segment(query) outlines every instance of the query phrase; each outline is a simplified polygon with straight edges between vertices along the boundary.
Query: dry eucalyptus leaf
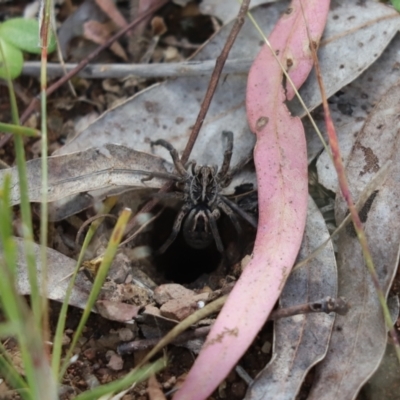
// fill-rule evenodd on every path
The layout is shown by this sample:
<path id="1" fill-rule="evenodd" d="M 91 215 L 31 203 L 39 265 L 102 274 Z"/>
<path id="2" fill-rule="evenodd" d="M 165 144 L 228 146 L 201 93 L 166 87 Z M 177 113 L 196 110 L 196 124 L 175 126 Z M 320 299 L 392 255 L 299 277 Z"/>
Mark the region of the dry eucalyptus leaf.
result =
<path id="1" fill-rule="evenodd" d="M 107 112 L 58 151 L 59 155 L 91 147 L 95 139 L 97 146 L 113 141 L 141 151 L 150 151 L 149 140 L 166 139 L 181 152 L 184 148 L 197 115 L 210 77 L 181 77 L 152 87 L 131 98 L 121 105 Z M 365 7 L 355 2 L 346 2 L 336 6 L 329 16 L 327 28 L 319 51 L 319 55 L 324 81 L 327 86 L 329 96 L 353 79 L 358 75 L 379 56 L 394 34 L 400 23 L 400 18 L 397 13 L 388 7 L 378 3 L 368 2 Z M 232 164 L 236 164 L 250 153 L 256 139 L 248 129 L 244 106 L 247 75 L 243 74 L 229 74 L 221 80 L 200 134 L 192 153 L 192 158 L 200 164 L 213 164 L 220 165 L 222 158 L 222 144 L 219 138 L 223 130 L 231 130 L 234 134 L 234 148 Z M 247 19 L 229 55 L 229 59 L 251 59 L 255 57 L 262 43 L 258 34 L 251 22 Z M 251 12 L 267 36 L 279 16 L 289 5 L 289 1 L 281 1 L 265 6 L 256 8 Z M 214 60 L 218 57 L 232 25 L 228 23 L 193 58 L 198 61 Z M 320 95 L 314 78 L 309 78 L 306 83 L 306 90 L 301 92 L 305 102 L 311 110 L 320 103 Z M 168 160 L 169 156 L 165 149 L 156 148 L 155 152 Z M 293 109 L 303 117 L 304 111 L 293 105 Z M 337 60 L 347 59 L 344 69 Z M 347 19 L 350 14 L 356 18 Z"/>
<path id="2" fill-rule="evenodd" d="M 346 316 L 337 316 L 334 326 L 329 350 L 325 359 L 317 366 L 316 375 L 309 399 L 328 399 L 337 398 L 354 399 L 362 386 L 378 367 L 386 348 L 387 331 L 375 288 L 364 262 L 360 245 L 350 226 L 341 233 L 338 242 L 338 260 L 339 288 L 338 295 L 345 297 L 352 307 Z M 349 185 L 354 201 L 385 163 L 391 160 L 392 164 L 387 176 L 370 199 L 366 208 L 360 212 L 372 256 L 382 290 L 387 294 L 397 268 L 399 257 L 400 232 L 398 228 L 400 221 L 400 138 L 398 134 L 398 117 L 400 113 L 400 87 L 398 83 L 387 92 L 369 115 L 367 122 L 357 139 L 346 165 L 346 173 L 349 180 Z M 347 210 L 344 200 L 339 195 L 336 204 L 336 216 L 339 223 L 345 217 Z"/>
<path id="3" fill-rule="evenodd" d="M 47 248 L 47 297 L 52 300 L 63 302 L 65 301 L 65 295 L 72 275 L 76 266 L 76 260 L 70 258 L 50 248 Z M 122 296 L 114 290 L 112 292 L 106 285 L 103 289 L 100 296 L 101 300 L 96 301 L 96 307 L 91 311 L 100 313 L 105 318 L 112 320 L 123 322 L 130 321 L 138 316 L 138 312 L 143 307 L 124 303 L 119 300 Z M 28 269 L 26 261 L 23 239 L 16 237 L 14 239 L 16 243 L 19 255 L 17 267 L 17 272 L 16 285 L 18 293 L 22 295 L 27 295 L 31 293 L 28 275 Z M 78 273 L 68 304 L 83 309 L 86 307 L 87 301 L 92 288 L 92 284 L 83 273 Z M 34 243 L 33 246 L 39 281 L 41 278 L 41 265 L 40 246 Z M 131 291 L 141 291 L 140 285 L 131 284 L 131 288 L 127 288 L 130 285 L 118 285 L 123 292 L 124 287 Z M 109 283 L 115 287 L 113 282 Z"/>
<path id="4" fill-rule="evenodd" d="M 112 36 L 112 32 L 113 26 L 108 23 L 101 23 L 97 21 L 93 20 L 88 20 L 83 25 L 83 37 L 96 43 L 102 45 Z M 121 58 L 128 63 L 128 58 L 123 48 L 117 40 L 110 46 L 110 50 L 116 55 Z"/>
<path id="5" fill-rule="evenodd" d="M 159 188 L 167 181 L 173 168 L 171 164 L 163 159 L 153 155 L 136 151 L 119 145 L 108 144 L 102 147 L 90 149 L 86 151 L 48 158 L 48 169 L 49 173 L 48 184 L 48 202 L 63 199 L 74 194 L 118 186 L 128 186 L 132 188 Z M 27 162 L 27 177 L 30 202 L 41 202 L 41 159 L 36 159 Z M 11 204 L 18 204 L 20 200 L 17 168 L 0 170 L 0 177 L 2 181 L 6 174 L 11 174 Z M 163 174 L 166 178 L 160 178 L 151 174 Z"/>
<path id="6" fill-rule="evenodd" d="M 271 360 L 264 370 L 259 374 L 250 387 L 245 398 L 246 400 L 283 399 L 294 399 L 309 369 L 325 356 L 328 346 L 335 315 L 331 314 L 316 313 L 312 314 L 299 315 L 288 318 L 283 318 L 276 321 L 274 327 L 274 336 L 273 355 Z M 330 242 L 319 254 L 304 266 L 292 272 L 286 284 L 280 299 L 280 307 L 285 308 L 318 300 L 327 296 L 336 297 L 337 291 L 337 282 L 336 261 L 332 245 Z M 299 258 L 303 259 L 328 238 L 329 234 L 322 216 L 311 198 L 309 198 L 307 223 Z"/>
<path id="7" fill-rule="evenodd" d="M 360 132 L 372 108 L 389 88 L 395 85 L 400 79 L 400 36 L 398 33 L 376 62 L 369 67 L 363 74 L 352 83 L 341 89 L 339 93 L 330 99 L 330 107 L 335 127 L 338 135 L 341 155 L 344 160 L 347 160 L 358 133 Z M 337 189 L 337 174 L 329 156 L 326 152 L 323 152 L 317 162 L 317 168 L 319 181 L 323 186 L 335 192 Z M 314 138 L 319 142 L 314 133 Z M 312 129 L 307 131 L 311 133 Z M 321 150 L 321 143 L 319 147 Z"/>
<path id="8" fill-rule="evenodd" d="M 47 283 L 48 293 L 47 298 L 63 303 L 70 278 L 64 279 L 75 271 L 76 261 L 48 247 L 47 252 L 47 264 L 48 276 Z M 23 239 L 15 237 L 14 239 L 17 245 L 19 258 L 18 257 L 17 276 L 16 283 L 18 292 L 23 295 L 30 295 L 30 286 L 28 276 L 28 268 L 26 262 Z M 78 274 L 69 302 L 69 304 L 83 309 L 86 305 L 88 297 L 92 287 L 92 283 L 82 274 Z M 34 253 L 38 272 L 41 271 L 41 265 L 40 246 L 34 243 Z M 38 274 L 38 279 L 41 279 L 40 274 Z"/>

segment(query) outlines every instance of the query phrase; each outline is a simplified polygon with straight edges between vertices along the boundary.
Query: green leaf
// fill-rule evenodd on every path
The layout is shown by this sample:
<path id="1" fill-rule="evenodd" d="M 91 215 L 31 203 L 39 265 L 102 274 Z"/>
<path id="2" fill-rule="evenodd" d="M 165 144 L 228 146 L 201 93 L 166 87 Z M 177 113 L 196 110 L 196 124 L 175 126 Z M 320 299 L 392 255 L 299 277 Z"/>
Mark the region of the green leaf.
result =
<path id="1" fill-rule="evenodd" d="M 41 132 L 36 129 L 31 128 L 19 125 L 9 124 L 1 122 L 0 123 L 0 131 L 13 134 L 17 134 L 25 136 L 34 137 L 41 137 L 40 133 Z"/>
<path id="2" fill-rule="evenodd" d="M 399 12 L 400 12 L 400 0 L 391 0 L 391 2 L 394 8 Z"/>
<path id="3" fill-rule="evenodd" d="M 14 18 L 6 21 L 0 25 L 0 37 L 6 41 L 12 44 L 19 49 L 30 53 L 39 54 L 41 53 L 39 30 L 39 24 L 37 20 L 33 19 Z M 51 34 L 48 49 L 48 53 L 53 52 L 56 46 L 54 35 Z"/>
<path id="4" fill-rule="evenodd" d="M 9 43 L 3 40 L 0 33 L 0 44 L 2 51 L 0 51 L 0 78 L 7 79 L 7 75 L 5 66 L 5 62 L 7 62 L 7 66 L 11 80 L 19 76 L 22 70 L 23 64 L 23 54 L 20 50 Z"/>

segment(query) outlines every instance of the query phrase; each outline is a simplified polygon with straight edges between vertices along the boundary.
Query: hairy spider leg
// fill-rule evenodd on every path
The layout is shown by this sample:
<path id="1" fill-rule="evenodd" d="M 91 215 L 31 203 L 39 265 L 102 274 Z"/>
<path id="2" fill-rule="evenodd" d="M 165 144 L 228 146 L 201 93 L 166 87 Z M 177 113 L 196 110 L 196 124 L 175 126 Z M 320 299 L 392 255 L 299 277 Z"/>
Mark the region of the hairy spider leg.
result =
<path id="1" fill-rule="evenodd" d="M 222 180 L 228 173 L 232 156 L 233 150 L 233 133 L 230 131 L 224 131 L 222 132 L 223 138 L 227 138 L 226 146 L 225 146 L 223 162 L 219 171 L 217 177 L 218 180 Z"/>
<path id="2" fill-rule="evenodd" d="M 189 211 L 190 211 L 191 207 L 187 205 L 184 205 L 179 212 L 176 217 L 173 226 L 172 231 L 170 235 L 166 241 L 160 248 L 157 252 L 162 255 L 174 241 L 179 233 L 181 228 L 182 222 L 185 217 Z"/>
<path id="3" fill-rule="evenodd" d="M 237 204 L 231 201 L 231 200 L 224 196 L 220 196 L 220 199 L 231 209 L 237 213 L 251 225 L 255 228 L 256 228 L 256 230 L 258 225 L 256 220 L 250 215 L 246 212 L 241 209 Z"/>
<path id="4" fill-rule="evenodd" d="M 159 145 L 165 148 L 169 151 L 174 164 L 176 169 L 181 176 L 186 177 L 188 174 L 187 170 L 186 170 L 181 161 L 179 155 L 177 151 L 171 144 L 166 141 L 162 139 L 153 142 L 151 142 L 151 146 Z"/>
<path id="5" fill-rule="evenodd" d="M 238 220 L 233 212 L 233 211 L 227 204 L 220 200 L 218 203 L 217 206 L 220 209 L 229 217 L 237 232 L 239 236 L 241 235 L 242 231 L 242 229 Z M 220 196 L 220 198 L 221 200 L 222 196 Z"/>
<path id="6" fill-rule="evenodd" d="M 221 253 L 223 253 L 224 249 L 221 238 L 219 234 L 219 233 L 217 225 L 217 219 L 219 218 L 220 214 L 217 208 L 212 212 L 211 213 L 207 208 L 206 213 L 207 215 L 209 220 L 209 224 L 216 244 L 217 250 Z"/>

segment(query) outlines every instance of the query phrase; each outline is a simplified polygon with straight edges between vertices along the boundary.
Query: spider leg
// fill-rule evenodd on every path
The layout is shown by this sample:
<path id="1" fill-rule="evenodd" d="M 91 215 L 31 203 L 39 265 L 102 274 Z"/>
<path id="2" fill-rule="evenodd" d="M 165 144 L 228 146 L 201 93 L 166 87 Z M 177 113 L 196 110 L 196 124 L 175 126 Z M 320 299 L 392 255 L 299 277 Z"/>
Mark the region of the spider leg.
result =
<path id="1" fill-rule="evenodd" d="M 224 157 L 222 165 L 219 172 L 218 173 L 218 179 L 220 179 L 224 178 L 227 174 L 229 170 L 233 149 L 233 133 L 230 131 L 224 131 L 222 132 L 223 138 L 224 138 L 228 139 L 227 140 L 224 153 Z"/>
<path id="2" fill-rule="evenodd" d="M 157 253 L 160 254 L 164 253 L 168 248 L 174 241 L 179 233 L 182 223 L 183 220 L 187 214 L 189 212 L 190 208 L 189 206 L 183 206 L 177 215 L 174 222 L 171 234 L 164 244 L 160 247 Z"/>
<path id="3" fill-rule="evenodd" d="M 180 175 L 186 177 L 188 173 L 181 161 L 178 153 L 176 149 L 168 142 L 162 139 L 160 139 L 153 142 L 151 142 L 151 146 L 159 145 L 165 148 L 169 151 L 174 164 L 176 169 Z"/>
<path id="4" fill-rule="evenodd" d="M 220 214 L 217 208 L 213 212 L 210 212 L 208 209 L 206 212 L 209 221 L 209 225 L 215 241 L 217 249 L 220 253 L 223 253 L 224 249 L 217 225 L 217 219 L 219 218 Z"/>
<path id="5" fill-rule="evenodd" d="M 230 200 L 224 196 L 219 197 L 221 201 L 218 205 L 227 215 L 229 215 L 221 206 L 221 204 L 224 204 L 226 208 L 228 208 L 230 213 L 232 214 L 232 210 L 236 212 L 238 214 L 244 219 L 251 225 L 255 228 L 256 228 L 256 230 L 258 225 L 256 220 L 250 215 L 244 211 L 235 203 Z"/>
<path id="6" fill-rule="evenodd" d="M 219 208 L 229 217 L 237 232 L 239 236 L 241 235 L 242 231 L 242 229 L 238 220 L 236 216 L 233 212 L 233 211 L 227 204 L 222 201 L 218 202 L 218 208 Z M 221 199 L 222 199 L 221 195 L 220 198 Z"/>

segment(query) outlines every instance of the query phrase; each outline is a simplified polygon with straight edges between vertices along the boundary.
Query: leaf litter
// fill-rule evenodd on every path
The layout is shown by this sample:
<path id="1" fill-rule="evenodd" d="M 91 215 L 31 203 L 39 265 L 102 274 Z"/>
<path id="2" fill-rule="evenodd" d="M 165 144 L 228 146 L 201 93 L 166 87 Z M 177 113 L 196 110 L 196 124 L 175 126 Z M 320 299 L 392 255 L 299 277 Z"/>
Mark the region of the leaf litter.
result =
<path id="1" fill-rule="evenodd" d="M 200 103 L 208 83 L 208 77 L 187 77 L 164 82 L 141 92 L 121 105 L 108 111 L 59 150 L 55 154 L 67 154 L 95 147 L 100 147 L 111 142 L 121 144 L 137 151 L 152 152 L 168 160 L 169 154 L 163 149 L 157 148 L 151 149 L 150 140 L 165 139 L 180 151 L 184 148 L 192 125 L 200 107 Z M 334 15 L 329 17 L 327 30 L 320 48 L 321 58 L 321 66 L 328 88 L 328 94 L 332 94 L 375 60 L 374 54 L 380 54 L 396 30 L 400 17 L 394 18 L 392 10 L 382 5 L 372 3 L 373 10 L 352 3 L 336 7 Z M 236 165 L 251 153 L 254 143 L 254 137 L 250 132 L 245 119 L 244 95 L 247 76 L 243 74 L 231 74 L 221 81 L 197 142 L 192 153 L 192 158 L 200 164 L 220 164 L 222 149 L 222 143 L 213 139 L 216 133 L 229 129 L 234 133 L 235 143 L 232 161 L 232 165 Z M 230 53 L 230 59 L 254 58 L 257 52 L 258 35 L 250 21 L 246 21 Z M 258 7 L 252 12 L 266 35 L 271 30 L 278 17 L 287 7 L 289 3 L 285 0 L 268 7 Z M 194 59 L 200 61 L 213 59 L 217 57 L 231 27 L 230 23 L 219 31 L 197 54 Z M 314 78 L 310 77 L 304 86 L 311 85 L 313 89 L 301 94 L 308 108 L 313 109 L 321 102 Z M 356 41 L 359 45 L 355 56 L 357 63 L 342 69 L 334 63 L 339 59 L 346 57 L 348 44 Z M 322 148 L 314 133 L 309 133 L 308 138 L 308 154 L 315 154 Z M 255 183 L 254 174 L 244 173 L 236 177 L 233 186 L 249 181 Z M 338 21 L 344 21 L 346 13 L 361 16 L 357 19 L 353 18 L 336 28 Z M 304 117 L 304 111 L 293 103 L 292 110 Z M 368 43 L 364 43 L 366 37 L 380 38 Z M 385 20 L 384 36 L 381 24 Z M 107 194 L 102 190 L 100 200 Z M 79 207 L 72 214 L 83 209 Z M 330 92 L 329 87 L 336 85 Z M 96 193 L 91 193 L 94 197 L 98 197 Z M 211 141 L 214 145 L 208 146 Z M 56 203 L 53 207 L 59 208 Z"/>
<path id="2" fill-rule="evenodd" d="M 150 149 L 148 138 L 152 140 L 164 137 L 171 141 L 178 149 L 182 149 L 184 146 L 177 143 L 185 143 L 191 122 L 187 121 L 182 122 L 178 117 L 182 117 L 180 112 L 186 105 L 188 111 L 187 115 L 193 115 L 192 112 L 196 113 L 195 109 L 198 109 L 201 96 L 202 87 L 204 88 L 205 82 L 203 85 L 201 79 L 197 79 L 197 85 L 190 86 L 187 82 L 182 81 L 182 87 L 178 92 L 177 96 L 173 97 L 175 107 L 174 108 L 178 110 L 178 115 L 172 113 L 172 117 L 167 126 L 161 118 L 163 114 L 168 115 L 168 107 L 170 103 L 167 99 L 158 110 L 157 106 L 160 104 L 158 100 L 155 104 L 155 98 L 170 99 L 172 89 L 177 89 L 178 87 L 174 86 L 174 82 L 181 80 L 177 78 L 177 80 L 159 85 L 144 92 L 133 98 L 131 104 L 129 99 L 125 105 L 127 109 L 124 118 L 124 114 L 118 114 L 122 110 L 118 107 L 102 116 L 98 121 L 82 133 L 88 134 L 85 145 L 85 138 L 80 138 L 81 135 L 74 141 L 70 143 L 80 148 L 88 148 L 87 144 L 92 143 L 93 137 L 96 138 L 96 146 L 99 145 L 109 143 L 111 136 L 113 141 L 125 144 L 130 147 L 136 150 L 142 150 L 148 153 Z M 351 66 L 353 62 L 346 64 L 346 68 L 341 68 L 335 64 L 337 68 L 332 68 L 333 74 L 328 77 L 324 76 L 325 80 L 332 83 L 332 86 L 327 85 L 332 90 L 328 93 L 331 94 L 338 89 L 353 79 L 374 60 L 376 59 L 390 40 L 392 33 L 397 30 L 398 19 L 389 8 L 377 3 L 368 2 L 366 6 L 362 7 L 353 3 L 346 3 L 345 7 L 354 7 L 352 12 L 347 10 L 350 14 L 359 15 L 365 10 L 364 19 L 365 17 L 364 29 L 359 43 L 363 44 L 359 49 L 351 54 L 357 54 L 356 60 L 353 61 L 360 61 L 353 70 Z M 215 111 L 215 113 L 208 116 L 210 120 L 206 122 L 207 128 L 202 131 L 200 139 L 207 129 L 211 132 L 204 141 L 203 147 L 199 147 L 200 145 L 196 144 L 195 151 L 198 147 L 197 154 L 201 163 L 213 162 L 213 158 L 219 160 L 221 152 L 215 151 L 214 155 L 210 152 L 206 146 L 207 142 L 211 141 L 216 132 L 221 132 L 223 123 L 220 128 L 219 121 L 227 117 L 231 118 L 231 123 L 236 127 L 240 116 L 240 112 L 235 114 L 240 106 L 240 102 L 228 101 L 233 99 L 232 93 L 240 93 L 242 90 L 243 80 L 237 85 L 234 77 L 229 76 L 225 81 L 225 86 L 229 85 L 229 89 L 225 95 L 225 96 L 218 97 L 218 93 L 213 103 L 223 103 L 221 104 L 217 104 L 223 108 L 219 111 Z M 328 50 L 328 45 L 333 42 L 337 44 L 337 46 L 331 54 L 330 52 L 330 57 L 334 54 L 335 59 L 339 60 L 346 55 L 340 56 L 340 49 L 346 48 L 347 45 L 355 40 L 356 36 L 352 36 L 351 33 L 360 30 L 359 20 L 357 20 L 356 29 L 353 25 L 349 30 L 347 39 L 346 33 L 347 33 L 346 29 L 342 29 L 342 35 L 338 38 L 342 39 L 344 36 L 347 41 L 341 42 L 338 46 L 339 40 L 331 40 L 333 41 L 326 40 L 326 47 Z M 251 141 L 247 139 L 243 141 L 245 144 L 240 144 L 238 145 L 234 159 L 238 160 L 244 154 L 243 149 L 251 149 L 252 145 Z M 205 58 L 206 59 L 214 59 L 216 52 L 212 55 L 214 50 L 211 45 L 213 42 L 212 40 L 208 45 L 210 49 L 210 55 L 204 49 L 204 53 L 200 52 L 198 56 L 200 60 L 203 53 Z M 313 100 L 316 92 L 312 92 L 309 96 L 308 104 L 311 109 L 318 105 L 318 100 Z M 382 31 L 386 32 L 381 39 L 364 44 L 362 40 L 365 38 L 379 36 Z M 330 23 L 335 27 L 335 17 L 343 4 L 340 4 L 331 14 L 331 19 Z M 380 190 L 378 196 L 372 205 L 366 225 L 371 224 L 370 219 L 370 215 L 374 212 L 375 202 L 381 198 Z M 198 88 L 197 95 L 188 100 L 187 96 L 184 98 L 184 91 L 192 93 Z M 275 19 L 285 7 L 283 5 L 282 8 L 275 8 L 267 9 L 270 11 L 276 12 Z M 359 388 L 366 378 L 358 378 L 354 380 L 358 381 L 354 386 Z M 129 114 L 126 118 L 129 108 L 132 115 L 132 110 L 139 110 L 133 120 Z M 138 186 L 150 183 L 150 181 L 144 183 L 139 175 L 136 179 Z M 140 121 L 137 117 L 143 115 L 143 112 L 148 113 L 145 117 L 146 121 Z M 258 43 L 258 37 L 253 31 L 253 36 L 252 43 Z M 145 125 L 149 123 L 149 127 L 144 136 L 141 136 Z M 334 385 L 329 386 L 329 390 L 325 387 L 326 393 L 331 393 L 330 390 L 335 390 Z M 357 371 L 359 367 L 359 364 L 355 363 L 352 365 L 353 371 Z M 141 132 L 135 131 L 136 135 L 126 134 L 133 131 L 133 126 Z M 243 129 L 243 137 L 251 137 L 245 129 Z M 71 152 L 72 146 L 69 150 L 69 145 L 65 146 L 65 152 Z M 320 50 L 321 54 L 323 51 L 325 38 L 324 37 Z M 320 55 L 322 65 L 324 60 L 330 58 Z M 372 363 L 379 364 L 379 355 Z M 243 46 L 244 40 L 241 50 L 253 47 L 251 46 Z M 163 89 L 170 84 L 170 88 L 163 93 Z M 121 128 L 124 138 L 118 133 L 119 128 Z M 371 235 L 370 243 L 377 238 L 374 236 Z M 279 3 L 283 4 L 285 2 L 278 2 L 275 7 L 282 7 Z M 380 59 L 374 64 L 378 69 Z M 382 29 L 381 21 L 385 22 L 384 29 Z M 325 36 L 327 36 L 329 31 L 329 23 Z M 126 125 L 119 126 L 117 122 L 124 124 L 127 121 Z M 382 347 L 382 339 L 377 347 Z M 215 48 L 218 49 L 218 43 L 214 43 Z M 227 107 L 224 108 L 224 102 L 228 102 Z M 222 29 L 220 35 L 223 36 L 224 29 Z M 108 187 L 102 183 L 98 186 Z M 364 55 L 367 61 L 361 60 Z M 114 112 L 114 118 L 110 123 L 109 119 L 113 117 Z M 194 104 L 193 110 L 190 108 L 192 103 Z M 341 317 L 338 319 L 347 319 L 348 317 Z M 137 124 L 131 124 L 134 122 L 136 117 Z M 374 324 L 376 321 L 376 317 L 371 323 Z M 237 55 L 240 56 L 239 51 L 237 47 Z M 237 138 L 237 134 L 235 130 L 235 141 Z M 271 22 L 270 29 L 274 26 Z M 174 121 L 179 125 L 174 126 Z M 165 98 L 165 92 L 169 96 Z M 237 126 L 243 126 L 242 122 Z M 379 310 L 375 313 L 379 316 Z M 357 392 L 357 391 L 353 387 L 353 392 Z M 232 114 L 232 109 L 234 112 L 235 117 Z M 340 113 L 337 119 L 340 120 Z M 161 153 L 162 156 L 166 157 L 166 155 Z M 235 54 L 234 49 L 231 54 Z M 125 143 L 127 139 L 130 143 Z M 371 297 L 374 293 L 372 289 Z M 180 123 L 184 126 L 179 127 Z M 240 98 L 236 98 L 235 100 L 240 100 Z M 219 38 L 218 34 L 215 39 Z M 204 82 L 208 81 L 204 78 Z M 379 166 L 383 166 L 382 162 Z M 380 208 L 384 208 L 383 204 Z M 295 111 L 295 106 L 292 107 Z M 389 283 L 389 278 L 386 279 Z M 363 280 L 368 279 L 364 277 Z M 365 329 L 361 332 L 364 333 Z M 372 29 L 369 32 L 368 29 Z M 303 113 L 301 110 L 299 113 Z M 113 129 L 107 129 L 111 127 Z M 175 131 L 174 128 L 178 128 Z M 392 244 L 396 242 L 394 240 Z M 343 14 L 345 17 L 346 13 Z M 348 19 L 346 22 L 349 23 Z M 377 9 L 373 7 L 378 7 Z M 343 69 L 346 71 L 341 71 Z M 182 99 L 184 99 L 183 104 Z M 239 143 L 241 142 L 239 138 Z M 316 387 L 318 388 L 318 383 Z"/>
<path id="3" fill-rule="evenodd" d="M 341 154 L 344 160 L 347 160 L 354 143 L 366 120 L 373 107 L 390 87 L 394 86 L 400 79 L 400 70 L 398 66 L 400 63 L 400 35 L 397 34 L 376 62 L 371 65 L 362 75 L 350 84 L 342 88 L 338 94 L 331 98 L 331 110 L 339 138 Z M 337 176 L 332 164 L 331 164 L 329 155 L 323 152 L 316 163 L 318 174 L 319 182 L 325 187 L 334 192 L 337 190 Z"/>
<path id="4" fill-rule="evenodd" d="M 299 391 L 302 383 L 309 369 L 324 357 L 327 351 L 332 328 L 335 318 L 335 314 L 315 314 L 299 315 L 278 320 L 274 323 L 274 339 L 272 359 L 266 367 L 262 370 L 248 390 L 245 400 L 278 399 L 294 399 Z M 337 281 L 336 262 L 332 244 L 330 242 L 318 255 L 301 268 L 292 272 L 284 288 L 279 301 L 280 307 L 284 308 L 317 300 L 325 296 L 337 297 Z M 311 198 L 309 198 L 306 228 L 301 249 L 299 255 L 300 260 L 325 241 L 329 236 L 323 217 Z M 315 340 L 315 332 L 318 332 L 318 340 Z"/>
<path id="5" fill-rule="evenodd" d="M 361 387 L 378 367 L 386 349 L 387 332 L 376 291 L 365 265 L 358 240 L 345 229 L 339 236 L 338 251 L 339 296 L 344 296 L 350 303 L 352 307 L 347 317 L 337 316 L 330 344 L 330 349 L 327 356 L 317 368 L 315 382 L 310 395 L 310 399 L 326 399 L 339 395 L 349 399 L 355 398 Z M 362 130 L 357 137 L 346 165 L 346 171 L 353 197 L 356 199 L 367 184 L 389 159 L 393 163 L 385 179 L 378 188 L 378 192 L 370 207 L 364 227 L 380 283 L 386 295 L 394 278 L 399 260 L 399 247 L 400 239 L 397 228 L 400 219 L 398 199 L 399 186 L 398 133 L 396 127 L 399 111 L 400 84 L 390 88 L 371 112 Z M 343 199 L 338 194 L 336 202 L 336 216 L 338 223 L 345 217 L 346 210 Z"/>

